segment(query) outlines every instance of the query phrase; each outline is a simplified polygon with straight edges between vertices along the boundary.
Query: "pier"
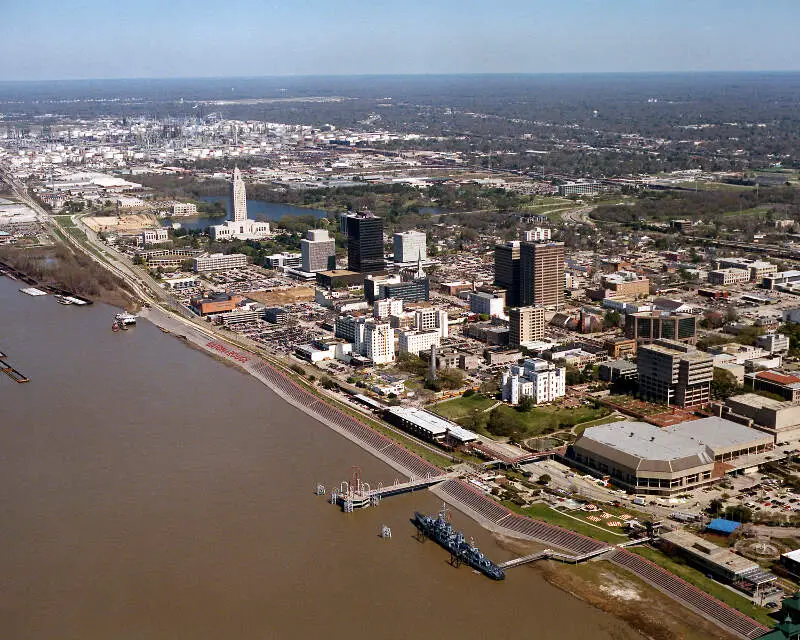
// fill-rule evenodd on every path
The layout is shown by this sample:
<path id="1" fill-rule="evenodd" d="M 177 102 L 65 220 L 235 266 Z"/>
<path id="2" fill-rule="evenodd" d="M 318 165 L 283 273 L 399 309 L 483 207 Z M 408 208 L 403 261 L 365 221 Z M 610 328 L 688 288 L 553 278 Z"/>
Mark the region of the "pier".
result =
<path id="1" fill-rule="evenodd" d="M 18 383 L 26 383 L 31 380 L 25 376 L 4 360 L 0 360 L 0 370 L 8 376 L 13 380 Z M 6 355 L 2 353 L 3 357 Z"/>
<path id="2" fill-rule="evenodd" d="M 343 481 L 338 488 L 332 491 L 330 502 L 340 506 L 344 512 L 349 513 L 355 510 L 377 505 L 384 498 L 430 487 L 450 479 L 458 477 L 458 473 L 448 473 L 436 475 L 428 474 L 424 478 L 412 479 L 406 482 L 395 481 L 392 485 L 385 486 L 381 485 L 373 489 L 370 484 L 362 481 L 360 477 L 360 471 L 359 467 L 354 467 L 349 481 Z"/>

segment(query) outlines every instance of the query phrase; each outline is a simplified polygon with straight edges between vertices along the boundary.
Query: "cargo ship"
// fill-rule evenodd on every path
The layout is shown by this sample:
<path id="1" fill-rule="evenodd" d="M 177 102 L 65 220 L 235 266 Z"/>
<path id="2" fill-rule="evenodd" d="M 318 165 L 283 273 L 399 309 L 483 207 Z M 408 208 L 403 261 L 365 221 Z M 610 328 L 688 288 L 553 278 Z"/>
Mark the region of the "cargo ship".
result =
<path id="1" fill-rule="evenodd" d="M 484 556 L 478 548 L 467 542 L 462 532 L 456 531 L 448 521 L 446 515 L 445 505 L 435 518 L 415 511 L 414 517 L 411 521 L 420 533 L 433 540 L 450 552 L 454 561 L 463 562 L 488 577 L 495 580 L 503 580 L 505 576 L 504 570 Z"/>

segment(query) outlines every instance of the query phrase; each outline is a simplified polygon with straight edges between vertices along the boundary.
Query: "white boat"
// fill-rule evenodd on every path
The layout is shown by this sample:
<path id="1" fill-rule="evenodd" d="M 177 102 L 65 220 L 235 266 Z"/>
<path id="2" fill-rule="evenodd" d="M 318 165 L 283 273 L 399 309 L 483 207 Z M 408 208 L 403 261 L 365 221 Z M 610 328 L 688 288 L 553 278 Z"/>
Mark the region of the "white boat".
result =
<path id="1" fill-rule="evenodd" d="M 121 325 L 135 325 L 137 321 L 137 316 L 126 312 L 122 312 L 115 315 L 114 320 Z"/>
<path id="2" fill-rule="evenodd" d="M 60 304 L 65 305 L 69 305 L 73 304 L 71 300 L 67 297 L 61 295 L 55 294 L 57 295 L 54 295 L 55 300 Z"/>

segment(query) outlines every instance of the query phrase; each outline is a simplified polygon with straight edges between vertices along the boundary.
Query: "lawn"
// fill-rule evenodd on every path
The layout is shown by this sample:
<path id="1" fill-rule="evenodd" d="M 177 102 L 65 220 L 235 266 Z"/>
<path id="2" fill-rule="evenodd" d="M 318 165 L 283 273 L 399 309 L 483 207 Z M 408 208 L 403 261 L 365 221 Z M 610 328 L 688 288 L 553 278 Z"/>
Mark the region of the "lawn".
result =
<path id="1" fill-rule="evenodd" d="M 647 547 L 636 547 L 631 550 L 666 569 L 696 587 L 767 626 L 772 627 L 775 622 L 769 615 L 768 611 L 754 604 L 749 600 L 706 576 L 701 572 L 675 558 L 670 557 L 658 550 Z"/>
<path id="2" fill-rule="evenodd" d="M 433 412 L 445 418 L 455 421 L 457 421 L 470 415 L 476 410 L 483 411 L 497 402 L 496 400 L 477 393 L 468 397 L 460 397 L 433 405 L 429 409 Z"/>
<path id="3" fill-rule="evenodd" d="M 574 429 L 575 436 L 582 435 L 585 430 L 590 427 L 597 426 L 622 420 L 625 419 L 617 415 L 607 416 L 577 424 Z"/>
<path id="4" fill-rule="evenodd" d="M 574 425 L 591 421 L 608 416 L 610 412 L 609 408 L 583 405 L 575 408 L 563 408 L 556 405 L 550 405 L 538 406 L 526 412 L 521 412 L 510 406 L 504 404 L 493 410 L 499 412 L 501 416 L 520 425 L 523 431 L 522 437 L 531 437 L 554 432 L 561 429 L 570 428 Z M 477 417 L 482 420 L 481 427 L 486 428 L 490 414 L 486 413 Z"/>
<path id="5" fill-rule="evenodd" d="M 604 542 L 615 544 L 626 541 L 628 537 L 621 533 L 617 535 L 583 520 L 577 520 L 544 504 L 539 503 L 526 507 L 519 507 L 509 502 L 503 502 L 508 508 L 534 519 L 553 524 Z"/>

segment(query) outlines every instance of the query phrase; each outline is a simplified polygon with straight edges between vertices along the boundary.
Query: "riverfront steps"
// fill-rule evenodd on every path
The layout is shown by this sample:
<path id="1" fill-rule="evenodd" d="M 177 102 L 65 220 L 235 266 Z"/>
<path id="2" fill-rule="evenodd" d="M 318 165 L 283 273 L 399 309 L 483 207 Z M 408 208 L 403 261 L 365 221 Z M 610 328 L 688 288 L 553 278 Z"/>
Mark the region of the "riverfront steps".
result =
<path id="1" fill-rule="evenodd" d="M 607 558 L 617 565 L 630 571 L 678 602 L 740 638 L 750 640 L 764 633 L 767 629 L 755 621 L 687 583 L 665 570 L 637 555 L 554 525 L 535 520 L 516 514 L 457 479 L 447 479 L 431 489 L 435 493 L 491 530 L 503 534 L 551 545 L 576 556 L 608 554 Z M 243 366 L 290 403 L 339 432 L 410 477 L 422 478 L 445 475 L 442 470 L 338 409 L 326 403 L 291 380 L 287 374 L 259 359 L 251 358 Z M 196 340 L 200 346 L 207 348 L 207 336 Z"/>

